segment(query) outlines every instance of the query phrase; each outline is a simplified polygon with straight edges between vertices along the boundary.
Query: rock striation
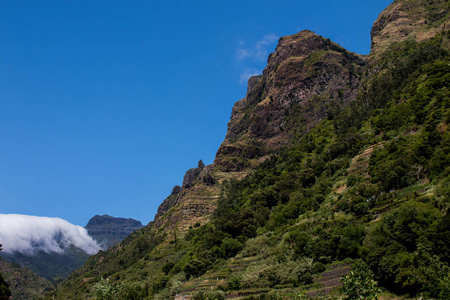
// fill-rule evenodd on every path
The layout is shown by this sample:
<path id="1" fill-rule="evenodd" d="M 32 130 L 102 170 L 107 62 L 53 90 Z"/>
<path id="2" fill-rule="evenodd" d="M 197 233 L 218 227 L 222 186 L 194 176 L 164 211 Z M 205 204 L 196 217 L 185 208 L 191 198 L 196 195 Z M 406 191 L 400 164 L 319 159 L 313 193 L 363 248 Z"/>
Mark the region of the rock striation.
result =
<path id="1" fill-rule="evenodd" d="M 419 42 L 431 38 L 437 34 L 448 30 L 450 25 L 450 5 L 448 1 L 444 0 L 428 1 L 424 0 L 416 1 L 409 0 L 407 1 L 395 1 L 382 12 L 379 15 L 372 28 L 371 33 L 372 44 L 371 45 L 371 53 L 373 57 L 378 57 L 388 50 L 396 43 L 409 40 Z M 450 49 L 450 44 L 447 36 L 444 48 Z"/>
<path id="2" fill-rule="evenodd" d="M 103 215 L 101 216 L 97 215 L 90 219 L 88 223 L 85 227 L 88 231 L 89 235 L 93 237 L 100 245 L 104 249 L 106 249 L 121 242 L 124 239 L 133 232 L 144 227 L 141 222 L 130 218 L 127 219 L 123 218 L 117 218 L 107 215 Z"/>
<path id="3" fill-rule="evenodd" d="M 217 152 L 214 166 L 224 171 L 240 171 L 252 164 L 247 161 L 268 154 L 285 145 L 295 136 L 304 134 L 320 121 L 326 117 L 327 106 L 343 106 L 356 99 L 356 94 L 365 63 L 365 57 L 346 50 L 330 40 L 320 36 L 311 31 L 306 30 L 296 34 L 280 38 L 274 53 L 270 54 L 267 66 L 261 75 L 249 79 L 246 97 L 235 104 L 232 110 L 231 119 L 228 124 L 228 130 L 224 141 Z"/>

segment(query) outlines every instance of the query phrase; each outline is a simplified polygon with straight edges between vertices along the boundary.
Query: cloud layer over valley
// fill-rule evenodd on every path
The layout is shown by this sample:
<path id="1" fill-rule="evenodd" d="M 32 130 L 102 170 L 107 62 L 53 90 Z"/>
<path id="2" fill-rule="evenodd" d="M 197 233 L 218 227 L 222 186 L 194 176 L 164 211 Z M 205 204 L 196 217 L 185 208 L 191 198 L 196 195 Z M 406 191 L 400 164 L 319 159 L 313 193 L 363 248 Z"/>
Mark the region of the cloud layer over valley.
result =
<path id="1" fill-rule="evenodd" d="M 89 236 L 86 229 L 80 226 L 74 225 L 65 220 L 58 218 L 42 217 L 13 214 L 0 214 L 0 243 L 3 244 L 3 251 L 6 253 L 11 253 L 15 251 L 27 254 L 32 254 L 38 251 L 53 252 L 62 253 L 68 246 L 73 245 L 91 255 L 96 253 L 100 250 L 100 246 Z"/>

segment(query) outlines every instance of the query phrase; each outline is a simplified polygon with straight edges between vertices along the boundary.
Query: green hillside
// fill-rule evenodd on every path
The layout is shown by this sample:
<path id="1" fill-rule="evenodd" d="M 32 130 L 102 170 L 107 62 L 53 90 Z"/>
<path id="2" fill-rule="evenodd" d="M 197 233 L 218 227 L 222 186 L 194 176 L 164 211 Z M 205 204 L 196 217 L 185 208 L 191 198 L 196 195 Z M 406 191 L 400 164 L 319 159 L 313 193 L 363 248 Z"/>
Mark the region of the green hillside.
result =
<path id="1" fill-rule="evenodd" d="M 388 300 L 399 296 L 450 299 L 450 218 L 448 214 L 450 195 L 450 73 L 448 1 L 403 0 L 394 2 L 378 19 L 372 32 L 374 49 L 368 57 L 358 56 L 309 31 L 282 38 L 263 75 L 250 80 L 246 98 L 235 105 L 227 136 L 213 165 L 190 170 L 189 184 L 177 188 L 162 205 L 154 222 L 134 233 L 121 243 L 90 258 L 87 263 L 58 286 L 56 299 L 291 299 L 351 297 L 359 285 L 366 289 L 368 300 L 376 294 Z M 392 38 L 398 17 L 427 21 L 411 23 L 407 37 Z M 312 94 L 306 98 L 295 98 L 300 89 Z M 307 55 L 294 50 L 299 44 L 307 46 Z M 270 118 L 257 119 L 255 111 Z M 323 83 L 324 71 L 330 77 Z"/>

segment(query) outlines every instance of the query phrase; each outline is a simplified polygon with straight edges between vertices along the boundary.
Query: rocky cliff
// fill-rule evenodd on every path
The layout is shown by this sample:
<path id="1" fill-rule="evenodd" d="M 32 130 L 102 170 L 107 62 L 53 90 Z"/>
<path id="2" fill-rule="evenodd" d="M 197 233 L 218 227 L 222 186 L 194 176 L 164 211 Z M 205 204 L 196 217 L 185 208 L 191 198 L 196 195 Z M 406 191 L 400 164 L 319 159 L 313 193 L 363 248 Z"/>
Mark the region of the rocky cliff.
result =
<path id="1" fill-rule="evenodd" d="M 372 45 L 371 53 L 373 57 L 378 57 L 390 49 L 394 44 L 408 40 L 419 42 L 434 37 L 436 34 L 445 32 L 449 30 L 450 21 L 450 3 L 445 0 L 427 1 L 429 0 L 410 0 L 406 1 L 394 1 L 388 8 L 381 12 L 374 24 L 371 31 Z M 445 41 L 442 45 L 445 49 L 450 49 L 449 40 L 447 36 Z"/>
<path id="2" fill-rule="evenodd" d="M 85 227 L 88 231 L 89 235 L 93 237 L 101 246 L 104 250 L 110 247 L 119 243 L 133 232 L 143 227 L 142 222 L 129 218 L 128 219 L 122 218 L 117 218 L 106 215 L 101 216 L 97 215 L 90 219 L 88 223 Z"/>
<path id="3" fill-rule="evenodd" d="M 342 107 L 355 99 L 360 79 L 363 74 L 365 60 L 363 56 L 348 51 L 337 44 L 310 31 L 306 30 L 297 34 L 280 38 L 275 51 L 268 57 L 268 64 L 261 76 L 254 76 L 249 79 L 246 97 L 235 104 L 232 111 L 227 133 L 223 143 L 218 149 L 214 163 L 210 166 L 204 166 L 201 160 L 196 168 L 190 169 L 185 174 L 181 190 L 167 198 L 160 207 L 155 218 L 155 225 L 160 229 L 164 224 L 170 228 L 177 227 L 182 233 L 197 223 L 204 224 L 215 209 L 219 193 L 218 183 L 231 178 L 242 178 L 270 154 L 284 146 L 288 145 L 291 140 L 305 134 L 327 116 L 327 107 Z"/>
<path id="4" fill-rule="evenodd" d="M 364 57 L 346 50 L 337 44 L 310 31 L 305 30 L 297 34 L 280 38 L 279 42 L 274 53 L 269 56 L 267 65 L 262 76 L 249 78 L 247 96 L 234 105 L 226 136 L 216 155 L 214 166 L 222 171 L 240 171 L 251 165 L 251 160 L 268 154 L 288 144 L 291 139 L 304 134 L 326 117 L 326 111 L 329 106 L 342 106 L 354 100 L 365 63 Z"/>

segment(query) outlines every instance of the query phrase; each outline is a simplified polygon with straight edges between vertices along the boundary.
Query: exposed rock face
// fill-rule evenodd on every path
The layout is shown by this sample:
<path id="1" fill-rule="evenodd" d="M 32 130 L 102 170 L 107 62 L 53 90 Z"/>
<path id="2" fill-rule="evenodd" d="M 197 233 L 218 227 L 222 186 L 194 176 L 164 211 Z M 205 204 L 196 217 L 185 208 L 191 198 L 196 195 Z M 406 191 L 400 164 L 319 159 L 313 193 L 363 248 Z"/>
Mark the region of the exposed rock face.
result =
<path id="1" fill-rule="evenodd" d="M 179 185 L 176 185 L 172 190 L 172 194 L 168 196 L 158 208 L 157 212 L 155 216 L 155 220 L 159 220 L 163 214 L 176 204 L 177 197 L 178 195 L 182 190 L 182 189 Z"/>
<path id="2" fill-rule="evenodd" d="M 363 57 L 348 51 L 336 44 L 310 31 L 303 31 L 294 35 L 280 38 L 276 51 L 269 56 L 267 65 L 262 76 L 249 78 L 247 96 L 234 105 L 226 136 L 216 155 L 214 165 L 225 171 L 238 171 L 248 166 L 243 159 L 252 159 L 269 153 L 283 146 L 296 134 L 303 134 L 323 119 L 326 115 L 326 105 L 343 105 L 355 99 L 357 90 L 365 61 Z"/>
<path id="3" fill-rule="evenodd" d="M 197 167 L 188 170 L 184 177 L 182 187 L 176 186 L 174 187 L 170 196 L 165 199 L 158 209 L 155 219 L 154 224 L 157 228 L 162 227 L 164 223 L 169 229 L 175 226 L 186 229 L 203 219 L 203 217 L 207 217 L 214 211 L 217 188 L 213 185 L 217 182 L 212 173 L 212 165 L 205 166 L 201 159 Z"/>
<path id="4" fill-rule="evenodd" d="M 142 222 L 129 218 L 128 219 L 122 218 L 116 218 L 106 215 L 101 216 L 97 215 L 90 219 L 88 223 L 85 227 L 90 235 L 98 242 L 103 249 L 106 249 L 120 242 L 133 232 L 143 227 Z"/>
<path id="5" fill-rule="evenodd" d="M 402 1 L 395 1 L 379 15 L 373 26 L 371 31 L 372 45 L 371 53 L 376 56 L 380 55 L 387 50 L 392 44 L 410 39 L 418 42 L 432 37 L 441 32 L 449 29 L 450 9 L 450 3 L 445 0 L 440 0 L 430 1 L 424 0 L 418 1 L 404 0 Z M 447 50 L 449 46 L 447 37 Z"/>
<path id="6" fill-rule="evenodd" d="M 268 58 L 268 63 L 262 75 L 249 78 L 246 96 L 233 106 L 226 136 L 218 150 L 213 166 L 206 166 L 200 161 L 198 167 L 187 171 L 183 180 L 182 189 L 170 195 L 161 205 L 155 218 L 155 227 L 176 225 L 186 227 L 196 219 L 207 220 L 209 214 L 213 212 L 219 192 L 215 183 L 227 178 L 241 178 L 268 155 L 287 144 L 292 139 L 307 132 L 326 117 L 330 108 L 343 106 L 355 100 L 363 75 L 367 70 L 367 57 L 350 52 L 333 42 L 310 31 L 306 30 L 296 34 L 280 38 L 275 51 Z M 411 38 L 419 41 L 430 37 L 448 27 L 448 13 L 449 3 L 444 0 L 433 1 L 430 5 L 424 0 L 422 5 L 417 5 L 417 1 L 404 0 L 396 1 L 380 14 L 372 29 L 372 51 L 370 57 L 375 57 L 396 42 Z"/>
<path id="7" fill-rule="evenodd" d="M 349 52 L 338 45 L 310 31 L 303 31 L 297 34 L 280 39 L 276 51 L 269 56 L 267 66 L 262 75 L 249 78 L 246 97 L 234 105 L 225 140 L 218 150 L 214 164 L 206 167 L 201 160 L 197 167 L 187 171 L 184 177 L 181 191 L 171 194 L 159 207 L 154 224 L 158 228 L 178 228 L 180 232 L 197 223 L 206 221 L 215 208 L 220 189 L 214 184 L 222 179 L 231 178 L 245 174 L 242 170 L 250 168 L 259 162 L 259 158 L 285 145 L 296 134 L 303 134 L 323 119 L 326 115 L 326 106 L 331 104 L 336 105 L 344 105 L 355 99 L 357 90 L 365 61 L 362 56 Z"/>
<path id="8" fill-rule="evenodd" d="M 198 163 L 198 166 L 199 167 L 190 169 L 185 173 L 182 185 L 182 188 L 188 188 L 192 186 L 194 182 L 198 177 L 205 167 L 205 166 L 201 159 Z"/>

